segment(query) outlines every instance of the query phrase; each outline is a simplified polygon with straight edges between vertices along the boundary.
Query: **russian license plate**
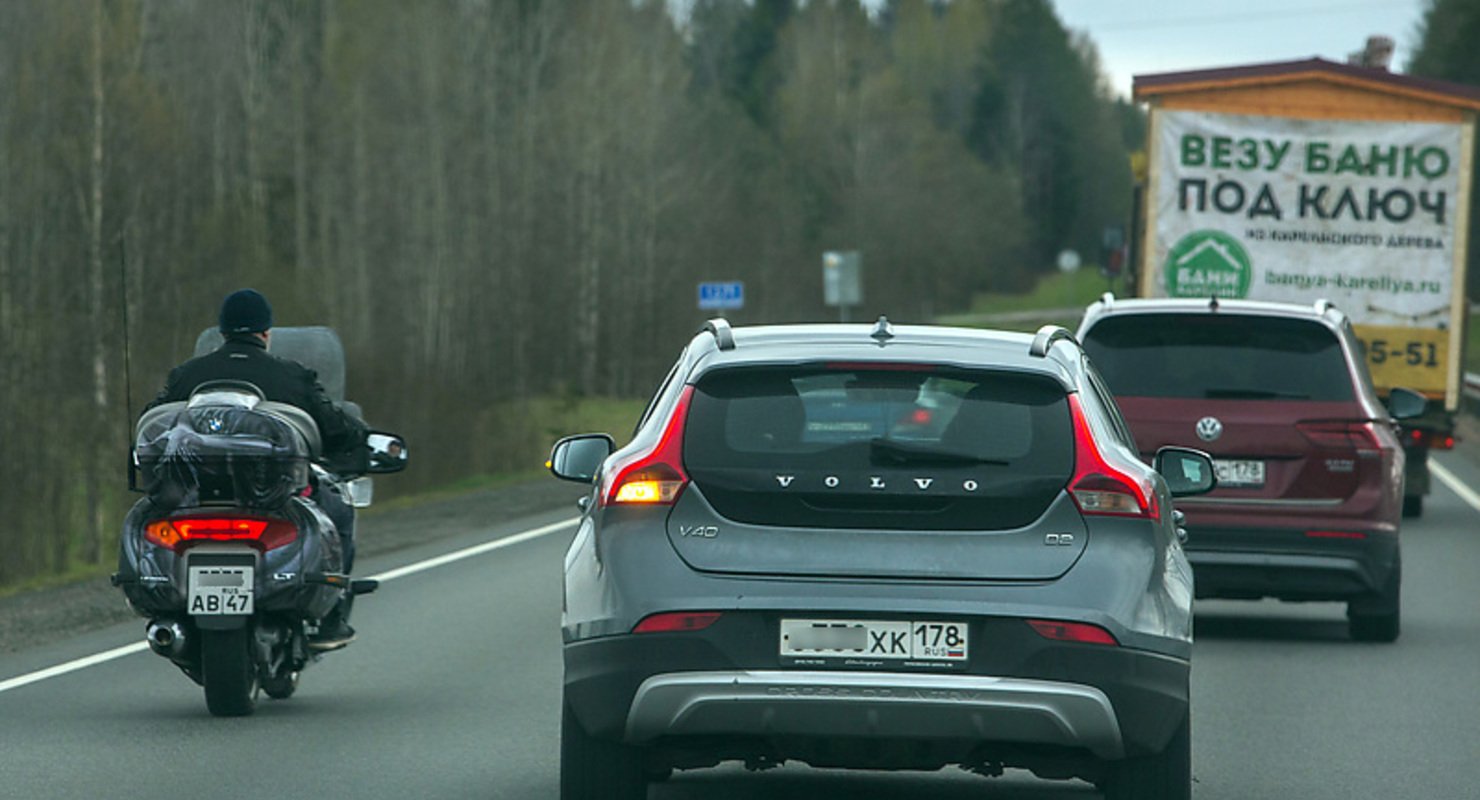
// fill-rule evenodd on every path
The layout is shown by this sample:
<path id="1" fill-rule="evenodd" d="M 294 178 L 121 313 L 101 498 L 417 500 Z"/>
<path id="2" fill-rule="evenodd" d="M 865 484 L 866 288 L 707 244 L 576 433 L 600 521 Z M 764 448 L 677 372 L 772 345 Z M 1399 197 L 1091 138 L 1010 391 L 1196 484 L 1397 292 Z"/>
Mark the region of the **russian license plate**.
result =
<path id="1" fill-rule="evenodd" d="M 965 664 L 969 655 L 969 631 L 966 622 L 932 620 L 910 621 L 782 619 L 780 627 L 780 656 L 790 663 L 838 663 L 861 666 L 877 663 L 936 665 Z"/>
<path id="2" fill-rule="evenodd" d="M 247 615 L 253 613 L 254 568 L 250 566 L 190 566 L 188 572 L 188 613 L 195 615 Z"/>
<path id="3" fill-rule="evenodd" d="M 1265 482 L 1265 462 L 1260 460 L 1236 460 L 1214 459 L 1214 465 L 1219 485 L 1232 487 L 1249 486 L 1262 486 Z"/>

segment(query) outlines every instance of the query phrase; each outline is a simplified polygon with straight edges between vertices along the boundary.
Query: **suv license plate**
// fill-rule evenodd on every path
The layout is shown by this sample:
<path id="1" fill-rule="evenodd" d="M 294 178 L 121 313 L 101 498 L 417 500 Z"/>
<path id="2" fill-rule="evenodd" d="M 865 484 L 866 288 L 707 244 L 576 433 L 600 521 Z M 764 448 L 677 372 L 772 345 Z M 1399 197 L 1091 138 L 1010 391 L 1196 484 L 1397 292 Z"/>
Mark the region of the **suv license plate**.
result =
<path id="1" fill-rule="evenodd" d="M 248 615 L 253 613 L 254 568 L 250 566 L 190 566 L 188 578 L 188 613 L 192 615 Z"/>
<path id="2" fill-rule="evenodd" d="M 1265 462 L 1258 460 L 1234 460 L 1214 459 L 1215 472 L 1220 486 L 1236 487 L 1261 486 L 1265 484 Z"/>
<path id="3" fill-rule="evenodd" d="M 860 665 L 870 661 L 887 661 L 907 664 L 911 662 L 944 664 L 965 663 L 969 655 L 969 635 L 967 623 L 959 621 L 922 620 L 918 621 L 838 620 L 782 619 L 780 627 L 779 651 L 784 660 L 798 661 L 827 660 Z"/>

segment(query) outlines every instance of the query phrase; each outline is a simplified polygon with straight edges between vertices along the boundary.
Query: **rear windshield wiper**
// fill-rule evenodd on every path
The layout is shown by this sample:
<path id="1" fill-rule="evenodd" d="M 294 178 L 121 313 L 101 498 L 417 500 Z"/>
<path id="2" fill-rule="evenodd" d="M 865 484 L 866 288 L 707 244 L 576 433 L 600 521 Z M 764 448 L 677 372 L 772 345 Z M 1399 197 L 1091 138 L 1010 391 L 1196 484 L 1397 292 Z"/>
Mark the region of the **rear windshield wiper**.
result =
<path id="1" fill-rule="evenodd" d="M 1305 394 L 1252 389 L 1234 389 L 1214 388 L 1204 390 L 1204 398 L 1213 399 L 1279 399 L 1308 400 L 1310 396 Z"/>
<path id="2" fill-rule="evenodd" d="M 872 461 L 903 465 L 908 464 L 981 464 L 1007 466 L 1009 462 L 1002 460 L 989 459 L 966 453 L 940 450 L 926 446 L 907 443 L 887 438 L 873 438 L 870 442 L 870 452 Z"/>

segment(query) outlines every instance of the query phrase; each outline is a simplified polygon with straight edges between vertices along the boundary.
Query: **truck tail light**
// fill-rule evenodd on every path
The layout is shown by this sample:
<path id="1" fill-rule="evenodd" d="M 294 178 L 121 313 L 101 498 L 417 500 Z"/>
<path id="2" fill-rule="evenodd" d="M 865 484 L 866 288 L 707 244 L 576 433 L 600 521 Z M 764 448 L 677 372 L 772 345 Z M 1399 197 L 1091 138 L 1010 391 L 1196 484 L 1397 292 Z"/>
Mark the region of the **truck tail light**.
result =
<path id="1" fill-rule="evenodd" d="M 1439 450 L 1452 450 L 1456 443 L 1456 437 L 1452 434 L 1441 431 L 1419 428 L 1405 429 L 1405 444 L 1411 447 L 1418 447 Z"/>

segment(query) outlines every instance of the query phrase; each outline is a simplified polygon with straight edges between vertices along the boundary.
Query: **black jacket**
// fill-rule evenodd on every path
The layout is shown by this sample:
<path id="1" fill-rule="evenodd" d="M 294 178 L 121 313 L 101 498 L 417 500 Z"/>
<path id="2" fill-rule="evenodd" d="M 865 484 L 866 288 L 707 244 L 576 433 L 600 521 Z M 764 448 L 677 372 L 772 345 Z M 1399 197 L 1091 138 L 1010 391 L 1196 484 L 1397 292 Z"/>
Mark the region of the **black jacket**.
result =
<path id="1" fill-rule="evenodd" d="M 145 409 L 167 402 L 187 400 L 196 387 L 211 381 L 232 379 L 250 382 L 260 389 L 267 400 L 289 404 L 303 409 L 313 418 L 319 429 L 326 460 L 357 464 L 364 449 L 368 430 L 364 423 L 344 412 L 327 396 L 314 371 L 297 362 L 269 354 L 263 341 L 255 335 L 229 335 L 222 346 L 211 353 L 191 359 L 172 370 L 163 389 Z"/>

